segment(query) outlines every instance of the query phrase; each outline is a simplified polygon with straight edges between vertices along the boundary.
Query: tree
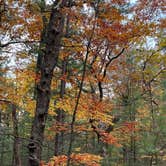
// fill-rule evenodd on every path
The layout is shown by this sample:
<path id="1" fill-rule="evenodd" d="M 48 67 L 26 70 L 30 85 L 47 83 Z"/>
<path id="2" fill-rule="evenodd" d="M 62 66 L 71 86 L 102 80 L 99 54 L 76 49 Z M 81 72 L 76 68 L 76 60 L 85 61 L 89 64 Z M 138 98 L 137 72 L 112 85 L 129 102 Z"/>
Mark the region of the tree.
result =
<path id="1" fill-rule="evenodd" d="M 3 39 L 0 44 L 3 60 L 7 65 L 1 65 L 0 76 L 0 100 L 8 103 L 1 102 L 1 108 L 2 112 L 0 118 L 2 125 L 7 126 L 13 132 L 3 132 L 3 138 L 8 137 L 8 141 L 1 139 L 2 146 L 13 143 L 14 149 L 6 154 L 14 156 L 12 161 L 1 152 L 1 160 L 5 164 L 11 161 L 13 165 L 25 164 L 25 159 L 28 159 L 28 165 L 54 165 L 64 164 L 69 165 L 109 165 L 114 163 L 131 165 L 136 164 L 143 165 L 157 163 L 162 163 L 163 157 L 159 157 L 161 153 L 164 156 L 163 148 L 165 144 L 163 140 L 165 131 L 163 127 L 164 121 L 162 107 L 164 103 L 161 98 L 164 94 L 163 82 L 165 74 L 165 62 L 164 17 L 164 1 L 160 0 L 139 2 L 123 0 L 99 0 L 95 1 L 89 0 L 85 1 L 57 0 L 52 2 L 42 1 L 3 1 L 1 10 L 2 34 Z M 28 155 L 23 144 L 28 144 Z M 48 161 L 50 157 L 56 155 L 46 164 L 42 160 Z M 16 164 L 16 158 L 22 160 Z M 32 122 L 32 131 L 29 130 Z M 21 153 L 18 148 L 18 142 L 20 147 Z M 5 161 L 4 156 L 10 161 Z M 148 142 L 147 146 L 143 145 Z"/>
<path id="2" fill-rule="evenodd" d="M 64 21 L 64 14 L 59 10 L 63 7 L 66 6 L 68 2 L 64 0 L 65 1 L 59 1 L 54 2 L 51 13 L 50 18 L 47 29 L 46 28 L 47 33 L 46 34 L 44 56 L 43 54 L 41 58 L 42 58 L 40 66 L 40 79 L 38 84 L 37 85 L 37 96 L 36 101 L 37 99 L 35 115 L 33 125 L 32 127 L 31 140 L 28 146 L 29 150 L 29 165 L 39 165 L 41 158 L 42 143 L 43 141 L 45 124 L 46 122 L 50 98 L 51 83 L 53 75 L 53 71 L 57 63 L 58 58 L 60 49 L 61 39 L 63 35 Z"/>

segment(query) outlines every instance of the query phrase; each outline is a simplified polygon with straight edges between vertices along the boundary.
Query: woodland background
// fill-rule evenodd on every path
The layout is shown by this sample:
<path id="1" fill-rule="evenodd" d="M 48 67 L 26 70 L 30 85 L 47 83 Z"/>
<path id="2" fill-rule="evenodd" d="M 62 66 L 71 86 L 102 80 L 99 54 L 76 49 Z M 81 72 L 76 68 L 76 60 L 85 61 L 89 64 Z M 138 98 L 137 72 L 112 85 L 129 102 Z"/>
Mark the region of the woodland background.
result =
<path id="1" fill-rule="evenodd" d="M 55 0 L 50 1 L 40 0 L 0 0 L 0 20 L 1 26 L 0 41 L 0 166 L 22 166 L 26 165 L 33 166 L 77 166 L 155 166 L 164 166 L 166 162 L 166 40 L 166 4 L 165 0 L 86 0 Z"/>

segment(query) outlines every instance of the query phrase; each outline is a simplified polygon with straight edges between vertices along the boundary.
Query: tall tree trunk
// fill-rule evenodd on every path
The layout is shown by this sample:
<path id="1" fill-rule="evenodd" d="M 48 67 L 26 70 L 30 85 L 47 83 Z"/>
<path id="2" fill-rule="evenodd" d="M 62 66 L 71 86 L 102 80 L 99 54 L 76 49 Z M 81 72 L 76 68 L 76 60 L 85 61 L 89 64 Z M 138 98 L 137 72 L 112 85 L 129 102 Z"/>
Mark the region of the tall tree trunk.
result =
<path id="1" fill-rule="evenodd" d="M 3 139 L 3 135 L 2 124 L 1 125 L 2 121 L 2 112 L 0 109 L 0 134 L 1 134 L 0 139 L 0 147 L 1 149 L 0 154 L 1 154 L 0 158 L 0 162 L 3 166 L 4 157 L 4 153 L 3 153 L 5 145 L 5 140 Z M 2 133 L 1 133 L 1 132 L 2 132 Z"/>
<path id="2" fill-rule="evenodd" d="M 67 1 L 68 0 L 62 0 L 60 1 L 56 1 L 54 2 L 49 22 L 47 28 L 47 32 L 46 37 L 44 54 L 42 58 L 42 64 L 40 67 L 40 80 L 38 84 L 37 82 L 36 98 L 37 102 L 36 101 L 36 106 L 35 115 L 32 127 L 31 135 L 31 139 L 28 146 L 29 152 L 28 161 L 28 165 L 31 166 L 39 166 L 40 160 L 41 160 L 42 146 L 43 141 L 44 137 L 44 132 L 47 116 L 49 105 L 50 99 L 51 83 L 53 75 L 53 71 L 57 63 L 58 58 L 60 49 L 61 39 L 63 35 L 64 23 L 64 18 L 63 14 L 60 10 L 62 7 L 66 5 Z"/>
<path id="3" fill-rule="evenodd" d="M 63 147 L 64 137 L 64 133 L 62 132 L 58 133 L 57 133 L 55 137 L 55 145 L 54 154 L 55 156 L 59 155 L 63 153 Z M 58 123 L 62 123 L 64 122 L 65 114 L 63 110 L 57 109 L 57 115 L 56 120 Z M 63 97 L 65 93 L 65 88 L 66 82 L 65 80 L 61 80 L 60 93 L 60 98 L 64 98 Z M 62 76 L 66 74 L 67 66 L 67 59 L 64 59 L 63 63 L 62 61 Z"/>
<path id="4" fill-rule="evenodd" d="M 14 139 L 13 148 L 13 153 L 12 166 L 21 166 L 21 160 L 19 150 L 19 141 L 18 126 L 18 120 L 16 111 L 16 107 L 13 103 L 12 105 L 12 114 L 13 130 Z"/>
<path id="5" fill-rule="evenodd" d="M 60 133 L 56 133 L 55 137 L 55 141 L 54 154 L 56 156 L 63 154 L 64 150 L 64 133 L 62 130 Z M 57 111 L 56 122 L 61 123 L 63 123 L 65 118 L 65 112 L 62 110 L 58 109 L 57 108 L 56 113 Z M 63 59 L 62 64 L 62 71 L 61 75 L 63 76 L 67 74 L 67 67 L 68 61 L 68 57 L 67 57 Z M 60 98 L 63 98 L 65 93 L 66 81 L 62 79 L 61 81 L 60 88 Z M 70 18 L 69 13 L 66 17 L 65 30 L 65 37 L 68 37 L 70 28 L 69 27 Z M 69 0 L 68 3 L 68 7 L 71 8 L 72 4 L 72 0 Z"/>
<path id="6" fill-rule="evenodd" d="M 1 140 L 0 138 L 1 144 L 1 148 L 0 155 L 1 153 L 0 162 L 2 166 L 4 163 L 4 151 L 5 143 L 5 139 L 3 139 Z M 1 135 L 1 137 L 2 137 L 2 136 Z"/>

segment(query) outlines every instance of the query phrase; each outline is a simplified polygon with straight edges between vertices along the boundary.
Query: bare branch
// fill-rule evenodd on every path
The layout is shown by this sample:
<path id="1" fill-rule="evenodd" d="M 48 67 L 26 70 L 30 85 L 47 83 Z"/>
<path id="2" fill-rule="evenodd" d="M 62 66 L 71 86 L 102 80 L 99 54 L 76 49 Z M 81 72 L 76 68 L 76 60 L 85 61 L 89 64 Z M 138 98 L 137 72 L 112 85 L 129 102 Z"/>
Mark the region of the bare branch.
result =
<path id="1" fill-rule="evenodd" d="M 41 41 L 13 41 L 3 44 L 0 43 L 0 47 L 3 48 L 13 44 L 28 44 L 35 43 L 39 43 Z"/>
<path id="2" fill-rule="evenodd" d="M 107 69 L 111 62 L 116 59 L 121 55 L 122 55 L 123 51 L 124 53 L 125 48 L 123 48 L 117 55 L 111 58 L 108 56 L 109 60 L 108 64 L 107 62 L 106 64 L 103 75 L 103 79 L 106 75 Z"/>

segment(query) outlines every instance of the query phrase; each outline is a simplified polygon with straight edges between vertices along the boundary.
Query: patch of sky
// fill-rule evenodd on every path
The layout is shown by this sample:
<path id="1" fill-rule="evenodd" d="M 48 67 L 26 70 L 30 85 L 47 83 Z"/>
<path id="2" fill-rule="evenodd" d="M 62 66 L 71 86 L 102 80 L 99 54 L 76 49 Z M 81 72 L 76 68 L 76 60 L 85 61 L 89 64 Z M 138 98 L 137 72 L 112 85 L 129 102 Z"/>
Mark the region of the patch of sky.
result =
<path id="1" fill-rule="evenodd" d="M 144 46 L 147 50 L 154 49 L 155 48 L 157 43 L 155 38 L 153 37 L 147 36 L 146 38 L 146 42 Z"/>

